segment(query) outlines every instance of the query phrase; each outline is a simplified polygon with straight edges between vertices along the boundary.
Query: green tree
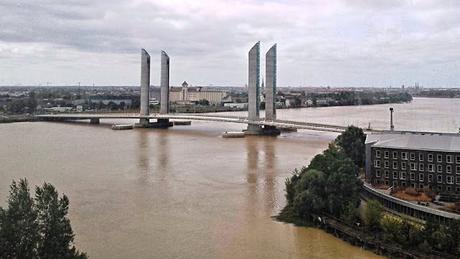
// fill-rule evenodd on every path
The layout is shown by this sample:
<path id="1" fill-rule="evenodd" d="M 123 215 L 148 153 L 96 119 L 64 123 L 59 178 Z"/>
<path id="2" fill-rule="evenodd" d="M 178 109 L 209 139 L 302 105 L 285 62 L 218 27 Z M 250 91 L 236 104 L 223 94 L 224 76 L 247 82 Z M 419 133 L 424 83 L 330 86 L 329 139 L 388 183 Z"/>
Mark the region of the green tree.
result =
<path id="1" fill-rule="evenodd" d="M 310 213 L 327 213 L 339 217 L 343 211 L 345 211 L 347 206 L 357 207 L 360 201 L 359 196 L 359 191 L 361 184 L 356 176 L 357 172 L 357 168 L 352 160 L 349 158 L 332 143 L 328 149 L 321 154 L 314 157 L 309 166 L 301 169 L 300 172 L 296 171 L 292 177 L 286 181 L 286 195 L 288 202 L 288 206 L 291 206 L 295 213 L 301 217 L 305 217 Z"/>
<path id="2" fill-rule="evenodd" d="M 86 258 L 84 254 L 79 253 L 73 245 L 74 235 L 70 223 L 70 221 L 67 217 L 69 206 L 69 200 L 65 194 L 60 199 L 53 185 L 46 183 L 45 182 L 42 187 L 36 187 L 36 206 L 38 210 L 38 225 L 41 238 L 38 244 L 38 253 L 41 258 Z"/>
<path id="3" fill-rule="evenodd" d="M 295 212 L 300 216 L 304 218 L 308 218 L 308 215 L 312 213 L 319 213 L 325 209 L 324 191 L 325 187 L 325 182 L 324 173 L 317 170 L 312 169 L 303 173 L 301 177 L 295 187 L 295 192 L 296 194 L 292 204 Z"/>
<path id="4" fill-rule="evenodd" d="M 201 100 L 197 101 L 197 104 L 200 105 L 205 106 L 209 106 L 210 104 L 210 102 L 206 99 L 199 99 Z"/>
<path id="5" fill-rule="evenodd" d="M 50 184 L 45 183 L 42 187 L 37 187 L 35 200 L 31 197 L 27 180 L 22 178 L 18 183 L 13 181 L 10 187 L 10 194 L 8 200 L 8 206 L 6 209 L 0 208 L 0 258 L 44 258 L 48 259 L 61 258 L 86 258 L 86 254 L 78 252 L 73 244 L 74 235 L 67 215 L 69 206 L 69 199 L 64 195 L 60 199 L 54 187 Z"/>
<path id="6" fill-rule="evenodd" d="M 355 223 L 359 221 L 359 216 L 358 209 L 354 203 L 352 202 L 348 202 L 343 211 L 341 214 L 341 219 L 345 222 L 350 225 L 354 225 Z"/>
<path id="7" fill-rule="evenodd" d="M 0 207 L 0 258 L 35 258 L 37 250 L 36 250 L 39 237 L 38 232 L 38 226 L 36 221 L 37 215 L 34 205 L 34 200 L 31 198 L 27 180 L 22 178 L 19 182 L 13 181 L 10 187 L 10 194 L 8 200 L 8 208 L 5 210 Z"/>
<path id="8" fill-rule="evenodd" d="M 384 239 L 388 241 L 396 241 L 397 243 L 401 243 L 405 241 L 406 240 L 400 240 L 407 238 L 402 234 L 403 232 L 403 224 L 400 218 L 389 216 L 384 216 L 380 221 L 380 225 L 384 233 Z"/>
<path id="9" fill-rule="evenodd" d="M 353 126 L 349 126 L 343 133 L 336 138 L 336 144 L 343 150 L 345 154 L 353 160 L 358 167 L 363 167 L 365 162 L 365 142 L 366 136 L 361 128 Z"/>
<path id="10" fill-rule="evenodd" d="M 380 228 L 380 221 L 382 217 L 383 211 L 382 205 L 377 201 L 375 200 L 369 200 L 366 205 L 364 211 L 364 222 L 367 227 L 372 230 L 376 230 Z"/>

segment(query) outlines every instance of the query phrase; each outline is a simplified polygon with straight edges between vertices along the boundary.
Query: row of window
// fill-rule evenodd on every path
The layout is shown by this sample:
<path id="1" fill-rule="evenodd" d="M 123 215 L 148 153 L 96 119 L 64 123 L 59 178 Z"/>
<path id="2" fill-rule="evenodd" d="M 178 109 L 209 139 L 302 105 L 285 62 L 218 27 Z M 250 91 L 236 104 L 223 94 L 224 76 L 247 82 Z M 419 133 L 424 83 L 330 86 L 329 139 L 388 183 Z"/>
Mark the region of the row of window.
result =
<path id="1" fill-rule="evenodd" d="M 392 173 L 392 179 L 395 179 L 406 180 L 406 172 L 402 172 L 394 171 Z M 424 182 L 425 180 L 425 174 L 418 174 L 418 179 L 416 179 L 416 174 L 414 173 L 410 173 L 409 176 L 409 180 L 414 181 L 419 180 L 417 181 Z M 454 176 L 450 176 L 448 175 L 446 176 L 445 177 L 445 183 L 450 184 L 454 184 Z M 427 182 L 434 182 L 434 175 L 428 173 L 427 178 Z M 442 175 L 436 175 L 436 182 L 439 183 L 443 183 L 443 179 Z M 380 170 L 376 170 L 375 173 L 376 178 L 381 178 L 382 176 L 382 175 Z M 387 170 L 385 170 L 383 176 L 384 178 L 390 178 L 390 172 Z M 456 176 L 455 178 L 455 182 L 456 184 L 460 184 L 460 176 Z"/>
<path id="2" fill-rule="evenodd" d="M 431 189 L 431 186 L 428 186 L 422 183 L 419 183 L 418 185 L 415 183 L 409 183 L 407 186 L 409 186 L 413 188 L 421 188 L 419 189 L 427 188 L 427 187 Z M 444 189 L 442 185 L 439 185 L 434 188 L 441 192 L 443 191 L 443 188 L 446 192 L 450 192 L 452 191 L 452 187 L 450 186 L 444 186 Z M 373 181 L 375 182 L 373 183 L 379 184 L 383 183 L 388 186 L 390 185 L 390 181 L 388 180 L 380 181 L 382 180 L 377 179 Z M 401 181 L 402 182 L 394 181 L 391 183 L 395 186 L 399 186 L 406 187 L 406 183 L 407 182 Z M 460 187 L 458 186 L 455 187 L 455 192 L 460 193 Z"/>
<path id="3" fill-rule="evenodd" d="M 411 152 L 401 151 L 400 154 L 400 158 L 398 154 L 400 152 L 396 151 L 392 151 L 392 159 L 397 159 L 401 158 L 401 160 L 408 160 L 415 161 L 417 157 L 415 152 Z M 390 151 L 386 150 L 382 152 L 382 151 L 377 149 L 376 151 L 375 149 L 375 157 L 377 158 L 381 158 L 383 152 L 383 158 L 388 159 L 390 158 Z M 454 155 L 445 155 L 445 162 L 448 163 L 453 163 L 454 161 Z M 427 156 L 427 161 L 429 162 L 433 162 L 434 160 L 435 155 L 432 153 L 428 153 Z M 443 162 L 443 155 L 441 154 L 436 154 L 436 162 L 440 163 Z M 424 153 L 419 153 L 418 156 L 418 161 L 424 161 L 425 155 Z M 457 155 L 456 157 L 455 155 L 456 163 L 460 164 L 460 155 Z"/>
<path id="4" fill-rule="evenodd" d="M 428 172 L 435 172 L 435 168 L 437 173 L 443 173 L 443 165 L 439 164 L 435 165 L 436 164 L 428 164 L 426 168 Z M 425 165 L 424 163 L 420 163 L 410 162 L 409 167 L 411 171 L 425 171 Z M 397 161 L 393 161 L 392 165 L 392 169 L 396 169 L 407 170 L 406 162 L 401 162 L 400 167 Z M 448 173 L 452 173 L 453 169 L 452 165 L 445 165 L 445 172 Z M 374 167 L 377 168 L 381 168 L 381 161 L 379 160 L 374 160 Z M 383 167 L 383 168 L 388 169 L 390 168 L 390 161 L 384 160 Z M 457 174 L 460 174 L 460 165 L 456 165 L 455 170 Z"/>

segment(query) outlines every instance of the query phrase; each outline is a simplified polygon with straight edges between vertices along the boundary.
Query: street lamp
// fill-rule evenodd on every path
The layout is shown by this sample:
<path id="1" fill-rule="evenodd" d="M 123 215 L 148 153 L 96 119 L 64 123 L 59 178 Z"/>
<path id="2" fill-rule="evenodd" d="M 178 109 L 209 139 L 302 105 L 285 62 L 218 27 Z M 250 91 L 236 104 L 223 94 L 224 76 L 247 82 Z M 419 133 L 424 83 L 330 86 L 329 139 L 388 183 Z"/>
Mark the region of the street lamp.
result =
<path id="1" fill-rule="evenodd" d="M 390 130 L 393 131 L 394 129 L 393 118 L 393 114 L 394 110 L 393 107 L 391 107 L 389 108 L 390 112 Z"/>

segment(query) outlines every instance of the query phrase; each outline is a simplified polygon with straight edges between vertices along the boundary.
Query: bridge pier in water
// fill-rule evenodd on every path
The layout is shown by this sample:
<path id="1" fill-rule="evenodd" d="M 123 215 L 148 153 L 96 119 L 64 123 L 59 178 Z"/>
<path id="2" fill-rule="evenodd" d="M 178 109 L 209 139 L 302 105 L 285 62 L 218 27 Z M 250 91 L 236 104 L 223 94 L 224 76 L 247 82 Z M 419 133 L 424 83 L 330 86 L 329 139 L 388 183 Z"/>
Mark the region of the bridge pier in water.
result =
<path id="1" fill-rule="evenodd" d="M 98 118 L 91 118 L 90 120 L 90 124 L 100 124 L 100 119 Z"/>

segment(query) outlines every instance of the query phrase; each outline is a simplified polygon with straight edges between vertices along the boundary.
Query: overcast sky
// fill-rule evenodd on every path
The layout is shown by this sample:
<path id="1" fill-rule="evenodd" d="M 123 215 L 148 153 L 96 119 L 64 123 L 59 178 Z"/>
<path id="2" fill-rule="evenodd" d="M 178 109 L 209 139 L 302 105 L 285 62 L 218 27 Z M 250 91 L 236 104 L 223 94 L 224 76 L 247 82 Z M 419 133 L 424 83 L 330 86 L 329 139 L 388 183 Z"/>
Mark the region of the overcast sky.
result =
<path id="1" fill-rule="evenodd" d="M 185 80 L 194 85 L 228 85 L 243 86 L 247 81 L 247 53 L 255 42 L 261 40 L 261 71 L 264 75 L 264 54 L 272 44 L 278 43 L 278 86 L 391 86 L 412 85 L 417 82 L 424 86 L 460 87 L 460 0 L 261 0 L 20 0 L 0 0 L 0 85 L 44 85 L 48 82 L 57 85 L 81 84 L 88 85 L 138 85 L 140 77 L 140 49 L 145 48 L 152 57 L 151 83 L 159 85 L 159 70 L 160 50 L 165 50 L 171 58 L 171 84 L 176 85 Z"/>

